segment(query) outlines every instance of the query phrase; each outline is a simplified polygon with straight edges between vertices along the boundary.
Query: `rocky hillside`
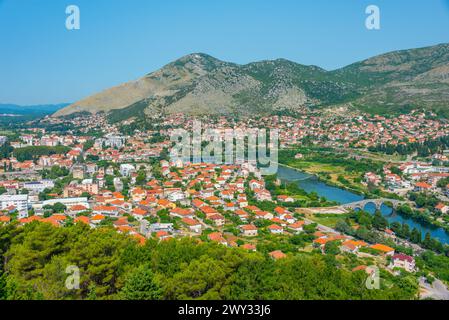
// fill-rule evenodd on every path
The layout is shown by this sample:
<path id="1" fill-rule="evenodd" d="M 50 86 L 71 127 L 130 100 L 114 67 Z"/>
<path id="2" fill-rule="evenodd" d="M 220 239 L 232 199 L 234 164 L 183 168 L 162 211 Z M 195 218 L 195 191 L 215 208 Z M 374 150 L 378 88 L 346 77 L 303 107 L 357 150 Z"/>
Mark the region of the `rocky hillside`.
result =
<path id="1" fill-rule="evenodd" d="M 327 71 L 316 66 L 306 66 L 283 59 L 264 61 L 241 65 L 221 61 L 208 55 L 199 53 L 185 56 L 142 78 L 107 90 L 77 102 L 57 112 L 54 116 L 62 116 L 78 112 L 109 112 L 111 120 L 118 121 L 138 116 L 150 115 L 156 112 L 199 114 L 247 114 L 264 113 L 286 109 L 298 109 L 306 107 L 325 107 L 346 103 L 362 110 L 378 112 L 399 112 L 418 107 L 430 108 L 442 113 L 449 111 L 449 43 L 431 47 L 399 51 L 385 54 L 333 71 Z"/>

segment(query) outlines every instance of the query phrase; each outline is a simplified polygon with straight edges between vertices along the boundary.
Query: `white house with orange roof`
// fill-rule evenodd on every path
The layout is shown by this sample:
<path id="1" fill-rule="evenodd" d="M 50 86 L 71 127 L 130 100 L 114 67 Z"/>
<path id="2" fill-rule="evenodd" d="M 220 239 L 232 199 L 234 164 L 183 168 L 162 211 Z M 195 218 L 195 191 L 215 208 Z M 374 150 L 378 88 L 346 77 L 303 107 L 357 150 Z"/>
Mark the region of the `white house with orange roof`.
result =
<path id="1" fill-rule="evenodd" d="M 270 220 L 274 218 L 274 215 L 272 213 L 265 211 L 256 211 L 255 214 L 255 218 L 258 219 L 263 219 Z"/>
<path id="2" fill-rule="evenodd" d="M 224 210 L 227 211 L 233 211 L 231 212 L 235 211 L 236 207 L 234 203 L 232 202 L 226 202 L 224 205 Z"/>
<path id="3" fill-rule="evenodd" d="M 214 215 L 210 215 L 207 219 L 212 221 L 213 222 L 215 226 L 220 227 L 224 225 L 225 223 L 225 218 L 220 214 L 212 214 Z"/>
<path id="4" fill-rule="evenodd" d="M 293 203 L 295 201 L 293 197 L 285 195 L 281 195 L 277 196 L 278 201 L 288 203 Z"/>
<path id="5" fill-rule="evenodd" d="M 181 220 L 185 225 L 187 225 L 190 230 L 191 231 L 195 233 L 201 233 L 202 227 L 201 223 L 200 222 L 196 220 L 191 218 L 186 217 Z"/>
<path id="6" fill-rule="evenodd" d="M 214 232 L 209 234 L 208 235 L 208 239 L 211 241 L 219 243 L 226 246 L 228 245 L 227 241 L 224 239 L 223 235 L 219 232 Z"/>
<path id="7" fill-rule="evenodd" d="M 283 234 L 284 230 L 283 227 L 280 226 L 276 224 L 273 224 L 267 227 L 267 229 L 268 229 L 270 233 L 278 235 Z"/>
<path id="8" fill-rule="evenodd" d="M 245 199 L 238 199 L 237 201 L 238 205 L 240 208 L 244 208 L 248 206 L 248 201 Z"/>
<path id="9" fill-rule="evenodd" d="M 429 184 L 425 182 L 417 182 L 414 187 L 414 191 L 417 192 L 427 192 L 432 190 L 432 185 Z"/>
<path id="10" fill-rule="evenodd" d="M 255 180 L 254 179 L 250 181 L 249 184 L 250 189 L 253 191 L 257 189 L 262 189 L 266 186 L 265 185 L 263 181 Z"/>
<path id="11" fill-rule="evenodd" d="M 271 195 L 269 191 L 265 189 L 254 189 L 255 197 L 258 201 L 272 201 L 272 199 Z"/>
<path id="12" fill-rule="evenodd" d="M 191 203 L 193 207 L 198 209 L 202 207 L 202 206 L 206 206 L 206 203 L 205 203 L 199 199 L 195 199 L 197 198 L 193 199 Z"/>
<path id="13" fill-rule="evenodd" d="M 135 218 L 140 221 L 141 220 L 147 216 L 148 216 L 148 212 L 141 208 L 137 207 L 133 209 L 131 213 L 133 216 Z"/>
<path id="14" fill-rule="evenodd" d="M 253 237 L 258 235 L 258 228 L 255 226 L 251 224 L 248 224 L 244 225 L 240 225 L 239 228 L 243 236 L 248 237 Z"/>
<path id="15" fill-rule="evenodd" d="M 194 216 L 194 211 L 191 209 L 186 209 L 178 207 L 177 207 L 169 210 L 169 215 L 173 217 L 182 218 L 188 217 L 189 218 L 193 218 Z"/>
<path id="16" fill-rule="evenodd" d="M 238 209 L 233 212 L 239 217 L 241 221 L 247 221 L 249 215 L 247 211 L 240 209 Z"/>
<path id="17" fill-rule="evenodd" d="M 98 206 L 93 207 L 92 212 L 93 210 L 93 214 L 98 215 L 103 215 L 112 217 L 116 217 L 119 215 L 119 211 L 117 207 L 111 206 L 98 205 Z"/>
<path id="18" fill-rule="evenodd" d="M 147 195 L 146 192 L 146 191 L 139 187 L 135 187 L 137 188 L 133 188 L 130 193 L 131 197 L 131 199 L 135 202 L 139 202 L 145 199 Z"/>
<path id="19" fill-rule="evenodd" d="M 442 213 L 443 214 L 447 214 L 449 211 L 449 206 L 443 203 L 438 203 L 440 204 L 436 205 L 435 209 Z"/>
<path id="20" fill-rule="evenodd" d="M 305 224 L 305 222 L 303 221 L 298 221 L 294 223 L 288 225 L 287 228 L 288 229 L 292 231 L 297 234 L 303 231 L 303 227 Z"/>

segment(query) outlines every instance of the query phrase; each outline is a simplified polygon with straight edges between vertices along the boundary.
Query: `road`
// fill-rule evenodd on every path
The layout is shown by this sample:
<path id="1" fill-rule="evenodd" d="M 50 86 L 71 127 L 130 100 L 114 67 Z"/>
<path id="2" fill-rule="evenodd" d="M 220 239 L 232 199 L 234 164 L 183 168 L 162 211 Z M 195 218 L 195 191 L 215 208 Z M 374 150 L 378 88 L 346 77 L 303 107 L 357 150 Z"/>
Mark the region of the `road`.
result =
<path id="1" fill-rule="evenodd" d="M 422 290 L 421 295 L 421 299 L 430 298 L 434 299 L 435 300 L 449 300 L 449 291 L 443 282 L 437 279 L 430 285 L 430 284 L 426 282 L 424 277 L 422 277 L 419 281 L 420 286 Z"/>

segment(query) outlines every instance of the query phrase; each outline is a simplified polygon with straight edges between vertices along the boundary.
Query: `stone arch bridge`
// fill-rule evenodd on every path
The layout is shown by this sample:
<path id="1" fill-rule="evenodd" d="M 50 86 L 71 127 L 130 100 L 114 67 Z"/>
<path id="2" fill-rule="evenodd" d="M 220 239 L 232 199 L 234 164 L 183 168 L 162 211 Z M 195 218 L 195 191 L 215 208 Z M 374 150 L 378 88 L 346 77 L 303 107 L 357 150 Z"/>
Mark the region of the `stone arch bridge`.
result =
<path id="1" fill-rule="evenodd" d="M 376 210 L 380 210 L 383 204 L 387 204 L 392 205 L 394 210 L 395 209 L 401 205 L 407 204 L 411 205 L 413 203 L 409 201 L 403 201 L 391 199 L 381 198 L 377 199 L 367 199 L 342 205 L 339 207 L 348 210 L 354 210 L 358 209 L 363 210 L 366 206 L 366 205 L 371 203 L 375 205 L 376 209 Z"/>

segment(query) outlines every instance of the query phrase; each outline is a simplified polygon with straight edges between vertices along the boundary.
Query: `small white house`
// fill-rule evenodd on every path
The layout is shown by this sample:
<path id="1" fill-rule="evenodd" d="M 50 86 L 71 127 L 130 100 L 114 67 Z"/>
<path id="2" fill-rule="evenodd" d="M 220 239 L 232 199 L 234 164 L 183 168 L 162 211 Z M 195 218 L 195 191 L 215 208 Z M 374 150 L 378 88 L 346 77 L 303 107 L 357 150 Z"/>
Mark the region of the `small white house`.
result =
<path id="1" fill-rule="evenodd" d="M 401 268 L 407 271 L 408 272 L 414 272 L 415 270 L 415 261 L 413 257 L 403 254 L 396 254 L 392 256 L 392 258 L 391 262 L 389 266 L 391 269 L 396 268 Z"/>

